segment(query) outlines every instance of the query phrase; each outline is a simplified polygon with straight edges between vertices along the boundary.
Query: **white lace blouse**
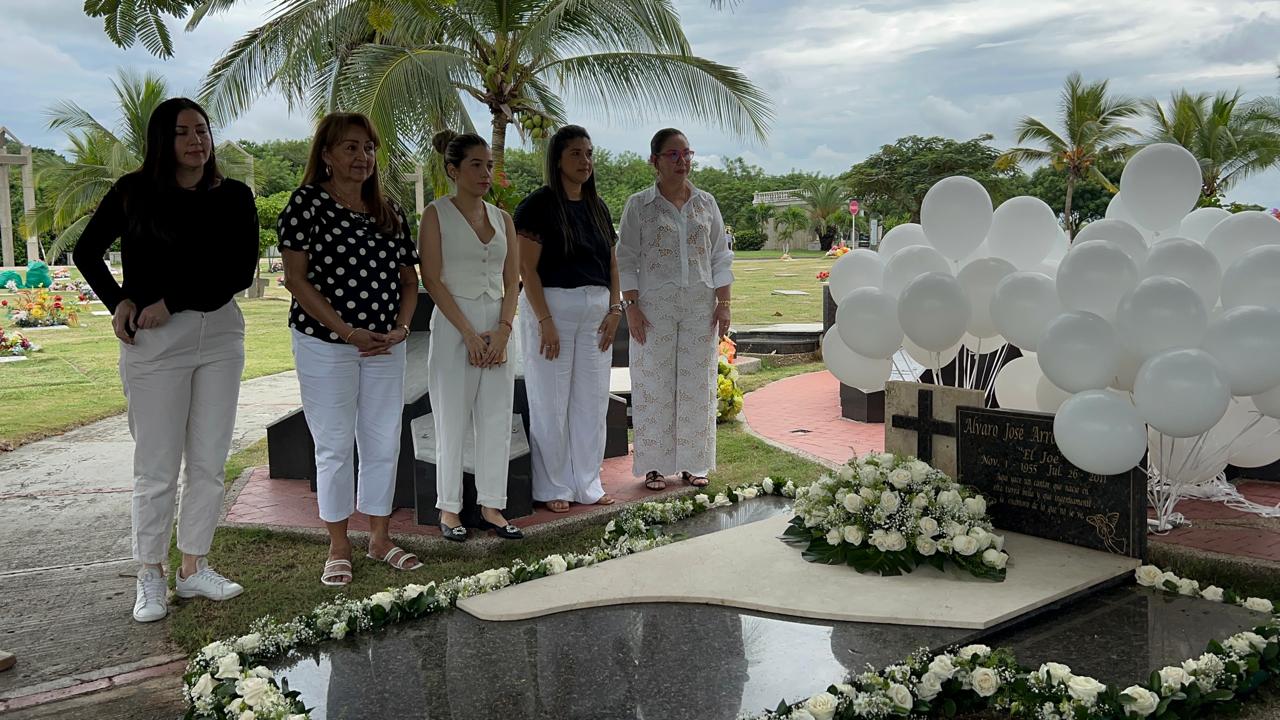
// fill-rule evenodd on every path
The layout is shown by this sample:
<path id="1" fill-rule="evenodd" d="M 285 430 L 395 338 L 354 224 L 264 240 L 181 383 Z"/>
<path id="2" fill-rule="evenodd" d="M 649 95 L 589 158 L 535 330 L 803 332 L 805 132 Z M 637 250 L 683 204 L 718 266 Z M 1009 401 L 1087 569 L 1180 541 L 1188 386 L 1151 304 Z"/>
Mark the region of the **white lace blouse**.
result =
<path id="1" fill-rule="evenodd" d="M 733 254 L 725 240 L 724 225 L 720 210 L 712 194 L 695 188 L 683 208 L 679 209 L 662 196 L 655 185 L 630 196 L 622 214 L 616 252 L 621 292 L 636 290 L 643 292 L 669 284 L 688 288 L 693 281 L 714 289 L 731 284 Z"/>

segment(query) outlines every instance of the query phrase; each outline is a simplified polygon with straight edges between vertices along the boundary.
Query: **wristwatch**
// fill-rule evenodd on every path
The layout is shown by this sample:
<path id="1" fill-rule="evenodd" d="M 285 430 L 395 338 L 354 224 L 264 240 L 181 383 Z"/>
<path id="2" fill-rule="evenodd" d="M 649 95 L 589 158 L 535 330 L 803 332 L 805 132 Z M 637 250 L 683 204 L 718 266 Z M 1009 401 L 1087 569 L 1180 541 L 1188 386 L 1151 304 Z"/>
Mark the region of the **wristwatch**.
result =
<path id="1" fill-rule="evenodd" d="M 624 310 L 628 307 L 635 304 L 638 301 L 626 299 L 623 299 L 618 303 L 618 307 Z"/>
<path id="2" fill-rule="evenodd" d="M 405 332 L 405 339 L 408 339 L 411 333 L 411 330 L 407 324 L 403 324 L 398 326 L 401 330 L 402 328 Z"/>
<path id="3" fill-rule="evenodd" d="M 619 303 L 613 304 L 609 306 L 609 312 L 617 311 L 620 313 L 625 309 L 626 305 L 626 301 L 620 301 Z"/>

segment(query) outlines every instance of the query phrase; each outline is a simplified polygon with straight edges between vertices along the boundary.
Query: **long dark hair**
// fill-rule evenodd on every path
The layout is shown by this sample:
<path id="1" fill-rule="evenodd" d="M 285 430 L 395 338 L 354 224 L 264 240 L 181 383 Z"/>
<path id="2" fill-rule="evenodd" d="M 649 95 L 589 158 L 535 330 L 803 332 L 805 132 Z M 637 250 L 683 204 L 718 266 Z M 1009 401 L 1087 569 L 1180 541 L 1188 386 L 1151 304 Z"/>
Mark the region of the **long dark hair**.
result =
<path id="1" fill-rule="evenodd" d="M 566 211 L 567 204 L 570 200 L 565 193 L 564 182 L 561 176 L 561 158 L 569 142 L 579 139 L 591 140 L 589 134 L 583 127 L 576 125 L 567 125 L 560 128 L 551 138 L 546 151 L 545 170 L 545 181 L 556 197 L 566 256 L 573 253 L 577 230 L 568 221 Z M 593 171 L 582 186 L 582 200 L 585 204 L 592 222 L 600 236 L 607 241 L 612 237 L 612 227 L 607 214 L 607 207 L 598 194 L 593 166 Z"/>
<path id="2" fill-rule="evenodd" d="M 375 150 L 380 147 L 380 139 L 372 123 L 367 116 L 359 113 L 329 113 L 319 121 L 309 152 L 308 159 L 302 181 L 302 185 L 315 185 L 333 178 L 332 172 L 323 159 L 323 151 L 338 144 L 348 128 L 358 127 L 364 130 L 373 142 Z M 375 161 L 370 177 L 363 182 L 361 189 L 361 197 L 374 219 L 376 227 L 385 234 L 392 235 L 399 233 L 401 229 L 400 218 L 394 207 L 385 196 L 381 187 L 378 165 Z"/>
<path id="3" fill-rule="evenodd" d="M 200 180 L 195 187 L 200 190 L 207 190 L 220 183 L 223 177 L 218 169 L 213 144 L 212 127 L 207 113 L 197 102 L 184 97 L 166 99 L 154 109 L 148 120 L 143 161 L 141 167 L 123 177 L 133 181 L 124 185 L 124 203 L 130 231 L 135 235 L 149 235 L 171 241 L 171 229 L 161 226 L 157 221 L 160 216 L 149 207 L 157 191 L 176 188 L 177 161 L 175 151 L 177 117 L 183 110 L 193 110 L 199 113 L 209 127 L 210 137 L 210 151 Z"/>

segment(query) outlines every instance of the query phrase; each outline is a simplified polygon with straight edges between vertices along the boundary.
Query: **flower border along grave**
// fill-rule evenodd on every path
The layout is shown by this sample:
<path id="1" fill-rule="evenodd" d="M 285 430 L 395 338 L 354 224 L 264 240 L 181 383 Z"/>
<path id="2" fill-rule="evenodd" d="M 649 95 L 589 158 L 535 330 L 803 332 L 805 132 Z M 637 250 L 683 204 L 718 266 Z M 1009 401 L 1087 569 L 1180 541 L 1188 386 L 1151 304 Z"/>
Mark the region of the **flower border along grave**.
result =
<path id="1" fill-rule="evenodd" d="M 1004 537 L 994 533 L 983 496 L 920 460 L 881 453 L 852 459 L 835 477 L 826 476 L 796 492 L 795 515 L 783 536 L 789 544 L 805 548 L 801 557 L 810 562 L 850 565 L 859 572 L 899 575 L 926 563 L 942 571 L 948 562 L 980 578 L 1003 581 L 1009 556 L 1003 551 Z"/>
<path id="2" fill-rule="evenodd" d="M 1202 656 L 1153 672 L 1148 682 L 1117 692 L 1090 678 L 1073 674 L 1067 666 L 1049 662 L 1034 670 L 1021 667 L 1009 650 L 973 645 L 938 654 L 923 648 L 898 664 L 852 676 L 799 704 L 780 703 L 776 710 L 754 716 L 760 720 L 868 720 L 903 717 L 952 717 L 959 712 L 999 709 L 1002 716 L 1028 720 L 1122 720 L 1142 718 L 1189 720 L 1236 708 L 1244 697 L 1280 674 L 1280 615 L 1273 615 L 1266 625 L 1211 644 Z M 549 556 L 531 565 L 521 561 L 467 577 L 385 590 L 363 599 L 338 598 L 283 623 L 268 616 L 253 622 L 248 634 L 211 643 L 190 659 L 184 678 L 187 719 L 305 720 L 310 717 L 301 694 L 261 665 L 292 650 L 375 630 L 453 608 L 459 599 L 662 546 L 675 540 L 662 527 L 715 508 L 769 495 L 795 498 L 802 488 L 766 477 L 761 483 L 735 487 L 713 497 L 701 493 L 690 499 L 643 503 L 624 510 L 606 525 L 602 541 L 586 553 Z M 1245 598 L 1212 586 L 1201 589 L 1198 583 L 1145 565 L 1134 573 L 1139 585 L 1272 613 L 1275 607 L 1267 599 Z"/>

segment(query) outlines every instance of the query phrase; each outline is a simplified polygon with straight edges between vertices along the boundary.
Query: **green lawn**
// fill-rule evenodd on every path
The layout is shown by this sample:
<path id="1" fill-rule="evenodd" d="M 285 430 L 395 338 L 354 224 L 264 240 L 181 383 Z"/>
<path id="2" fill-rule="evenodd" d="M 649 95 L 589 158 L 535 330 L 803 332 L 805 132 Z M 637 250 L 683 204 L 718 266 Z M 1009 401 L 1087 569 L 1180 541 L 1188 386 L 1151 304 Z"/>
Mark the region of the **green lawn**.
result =
<path id="1" fill-rule="evenodd" d="M 44 349 L 25 362 L 0 365 L 0 452 L 125 410 L 125 404 L 118 373 L 118 343 L 111 331 L 109 317 L 84 313 L 81 317 L 82 327 L 55 331 L 25 331 L 28 337 Z M 735 263 L 733 323 L 738 326 L 821 321 L 821 284 L 815 277 L 819 271 L 829 269 L 833 261 L 819 256 L 782 262 L 775 251 L 743 253 Z M 267 297 L 260 300 L 240 300 L 247 327 L 245 379 L 290 370 L 293 366 L 286 322 L 288 293 L 276 283 L 279 274 L 263 273 L 270 281 Z M 802 290 L 810 294 L 802 296 L 783 296 L 770 294 L 777 289 Z M 12 294 L 0 293 L 0 298 L 13 298 Z M 0 314 L 0 327 L 8 320 Z M 97 303 L 90 309 L 102 309 Z"/>

